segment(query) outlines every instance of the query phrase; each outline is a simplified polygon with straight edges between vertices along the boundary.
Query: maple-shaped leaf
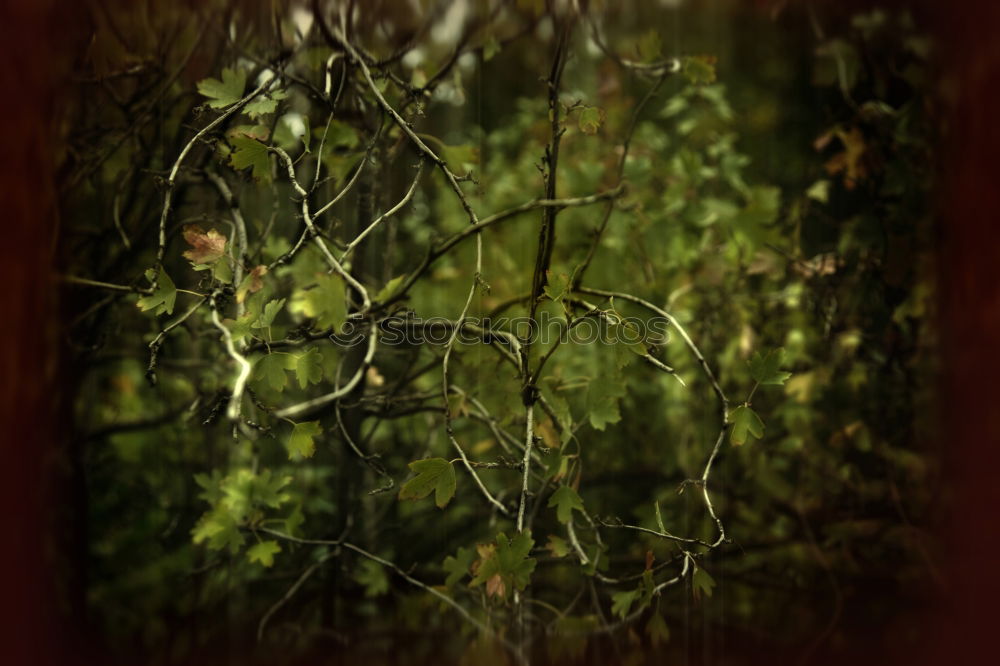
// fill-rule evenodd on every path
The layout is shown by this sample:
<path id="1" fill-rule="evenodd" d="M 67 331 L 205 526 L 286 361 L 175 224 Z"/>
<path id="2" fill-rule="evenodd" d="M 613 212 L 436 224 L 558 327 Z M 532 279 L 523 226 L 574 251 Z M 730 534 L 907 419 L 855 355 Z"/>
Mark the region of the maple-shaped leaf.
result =
<path id="1" fill-rule="evenodd" d="M 154 315 L 171 314 L 176 300 L 177 288 L 161 266 L 156 282 L 157 286 L 151 295 L 138 298 L 137 305 L 142 311 L 154 310 Z M 148 280 L 152 281 L 153 273 L 151 269 L 145 273 Z"/>
<path id="2" fill-rule="evenodd" d="M 196 224 L 190 224 L 183 227 L 183 238 L 193 248 L 184 252 L 183 256 L 197 266 L 209 265 L 218 261 L 225 253 L 226 237 L 214 229 L 206 231 Z"/>
<path id="3" fill-rule="evenodd" d="M 254 328 L 268 328 L 273 324 L 274 320 L 280 312 L 285 303 L 285 298 L 270 300 L 264 307 L 262 312 L 257 320 L 253 325 Z M 289 369 L 293 369 L 291 366 Z"/>
<path id="4" fill-rule="evenodd" d="M 700 55 L 702 56 L 692 56 L 684 58 L 682 64 L 682 72 L 691 84 L 698 85 L 703 85 L 713 83 L 716 79 L 716 71 L 715 66 L 718 59 L 714 56 Z"/>
<path id="5" fill-rule="evenodd" d="M 780 369 L 785 357 L 785 351 L 782 347 L 767 352 L 764 356 L 756 351 L 748 363 L 752 378 L 761 385 L 782 385 L 790 377 L 791 373 Z"/>
<path id="6" fill-rule="evenodd" d="M 764 423 L 756 413 L 748 405 L 742 405 L 734 409 L 730 416 L 730 421 L 733 425 L 731 433 L 730 440 L 734 445 L 741 445 L 747 441 L 750 434 L 759 439 L 763 437 L 764 427 Z"/>
<path id="7" fill-rule="evenodd" d="M 693 596 L 696 602 L 701 600 L 702 594 L 707 597 L 711 597 L 713 589 L 716 583 L 712 577 L 703 569 L 695 565 L 692 577 L 692 590 Z"/>
<path id="8" fill-rule="evenodd" d="M 251 270 L 243 279 L 237 289 L 236 295 L 237 303 L 243 303 L 248 295 L 259 291 L 263 286 L 263 276 L 267 273 L 268 269 L 266 265 L 258 265 Z"/>
<path id="9" fill-rule="evenodd" d="M 252 177 L 258 181 L 266 181 L 270 173 L 270 163 L 268 146 L 260 141 L 244 135 L 229 137 L 229 143 L 234 147 L 229 156 L 229 163 L 235 170 L 242 170 L 252 166 Z"/>
<path id="10" fill-rule="evenodd" d="M 310 348 L 304 353 L 295 356 L 295 364 L 294 371 L 300 387 L 304 389 L 310 384 L 317 384 L 322 380 L 323 374 L 322 355 L 314 348 Z"/>
<path id="11" fill-rule="evenodd" d="M 473 549 L 466 547 L 460 547 L 454 556 L 448 555 L 443 562 L 443 568 L 448 574 L 444 584 L 450 588 L 463 578 L 470 573 L 470 567 L 475 559 L 476 553 Z"/>
<path id="12" fill-rule="evenodd" d="M 318 436 L 322 433 L 322 428 L 317 420 L 308 422 L 296 423 L 286 443 L 286 447 L 288 454 L 290 460 L 302 459 L 311 457 L 315 451 L 315 443 L 314 438 Z"/>
<path id="13" fill-rule="evenodd" d="M 573 509 L 583 511 L 584 505 L 582 500 L 576 491 L 571 487 L 567 485 L 562 485 L 551 495 L 547 507 L 556 507 L 557 511 L 557 519 L 563 523 L 567 523 L 571 520 Z"/>
<path id="14" fill-rule="evenodd" d="M 274 560 L 274 555 L 282 551 L 280 545 L 272 539 L 267 541 L 262 541 L 247 550 L 247 555 L 250 562 L 258 562 L 264 566 L 269 567 L 273 566 Z"/>
<path id="15" fill-rule="evenodd" d="M 614 395 L 600 395 L 592 396 L 593 390 L 588 393 L 588 417 L 591 425 L 597 430 L 603 431 L 608 424 L 618 423 L 621 419 L 619 408 L 619 397 Z"/>
<path id="16" fill-rule="evenodd" d="M 398 497 L 401 500 L 409 499 L 418 500 L 427 497 L 431 492 L 435 492 L 435 503 L 440 508 L 444 508 L 454 495 L 456 487 L 456 477 L 454 469 L 450 462 L 442 458 L 430 458 L 409 463 L 408 467 L 418 475 L 405 483 L 400 490 Z"/>
<path id="17" fill-rule="evenodd" d="M 650 641 L 654 648 L 658 647 L 660 643 L 665 643 L 669 641 L 670 635 L 669 629 L 663 616 L 659 612 L 654 612 L 646 625 L 645 632 L 649 637 Z"/>
<path id="18" fill-rule="evenodd" d="M 557 273 L 549 269 L 546 273 L 546 284 L 543 288 L 545 295 L 553 301 L 561 304 L 564 297 L 569 291 L 570 287 L 570 276 L 564 273 Z"/>
<path id="19" fill-rule="evenodd" d="M 237 344 L 248 337 L 253 337 L 252 330 L 252 325 L 258 316 L 252 312 L 247 312 L 236 320 L 226 318 L 222 322 L 230 331 L 233 342 Z"/>
<path id="20" fill-rule="evenodd" d="M 383 566 L 376 561 L 366 559 L 360 562 L 354 576 L 354 580 L 360 584 L 365 588 L 365 597 L 370 598 L 374 598 L 382 595 L 389 591 L 389 579 Z"/>
<path id="21" fill-rule="evenodd" d="M 222 108 L 227 107 L 237 102 L 242 98 L 246 81 L 246 73 L 242 70 L 235 71 L 229 68 L 225 68 L 222 73 L 222 79 L 208 78 L 198 82 L 197 87 L 200 94 L 209 98 L 208 105 L 213 108 Z"/>
<path id="22" fill-rule="evenodd" d="M 261 357 L 254 366 L 254 379 L 263 381 L 275 391 L 282 391 L 287 382 L 286 370 L 293 369 L 294 358 L 290 354 L 280 353 L 273 353 Z"/>
<path id="23" fill-rule="evenodd" d="M 476 574 L 470 585 L 474 587 L 485 583 L 487 587 L 487 595 L 503 599 L 509 590 L 524 590 L 530 581 L 530 577 L 536 567 L 536 559 L 527 557 L 535 542 L 527 530 L 509 539 L 502 533 L 497 534 L 495 547 L 480 549 L 481 559 L 476 570 Z"/>
<path id="24" fill-rule="evenodd" d="M 612 595 L 612 613 L 622 619 L 625 619 L 634 602 L 641 594 L 640 590 L 637 589 L 618 592 Z"/>
<path id="25" fill-rule="evenodd" d="M 244 112 L 252 118 L 257 119 L 261 116 L 275 111 L 277 107 L 278 101 L 287 97 L 287 92 L 281 89 L 277 89 L 268 93 L 260 95 L 244 107 Z"/>

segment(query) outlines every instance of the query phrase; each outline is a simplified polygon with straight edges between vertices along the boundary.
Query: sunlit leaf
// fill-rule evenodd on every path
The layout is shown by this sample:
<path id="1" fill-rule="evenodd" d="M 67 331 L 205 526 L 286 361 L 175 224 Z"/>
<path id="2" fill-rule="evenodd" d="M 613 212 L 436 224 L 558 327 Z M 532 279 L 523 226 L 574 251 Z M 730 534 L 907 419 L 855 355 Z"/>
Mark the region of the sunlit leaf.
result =
<path id="1" fill-rule="evenodd" d="M 322 434 L 322 428 L 318 421 L 310 421 L 295 424 L 286 444 L 289 459 L 296 460 L 312 457 L 315 451 L 315 438 Z"/>
<path id="2" fill-rule="evenodd" d="M 227 107 L 237 102 L 242 98 L 246 81 L 246 72 L 242 70 L 235 70 L 226 67 L 222 73 L 222 79 L 208 78 L 197 83 L 199 94 L 209 98 L 208 105 L 213 108 L 222 108 Z"/>
<path id="3" fill-rule="evenodd" d="M 690 56 L 683 59 L 682 64 L 682 72 L 685 78 L 691 83 L 695 85 L 701 85 L 710 84 L 714 82 L 716 78 L 716 72 L 715 68 L 716 60 L 714 56 L 702 56 Z"/>
<path id="4" fill-rule="evenodd" d="M 584 134 L 591 135 L 595 135 L 605 121 L 606 114 L 602 108 L 590 106 L 586 106 L 579 110 L 578 121 L 578 127 Z"/>
<path id="5" fill-rule="evenodd" d="M 323 357 L 316 348 L 310 348 L 305 353 L 294 355 L 295 363 L 294 371 L 300 387 L 304 389 L 310 384 L 317 384 L 321 382 L 323 377 Z"/>
<path id="6" fill-rule="evenodd" d="M 274 555 L 281 552 L 281 548 L 277 541 L 271 540 L 259 542 L 247 551 L 248 560 L 251 562 L 258 562 L 265 567 L 271 567 L 274 563 Z"/>

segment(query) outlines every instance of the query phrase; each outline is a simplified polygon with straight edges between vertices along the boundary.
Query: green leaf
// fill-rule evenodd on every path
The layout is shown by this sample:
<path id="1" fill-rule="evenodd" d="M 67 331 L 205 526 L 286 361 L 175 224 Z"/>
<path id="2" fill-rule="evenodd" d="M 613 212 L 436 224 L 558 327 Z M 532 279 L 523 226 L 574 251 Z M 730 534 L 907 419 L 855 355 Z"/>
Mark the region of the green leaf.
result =
<path id="1" fill-rule="evenodd" d="M 627 321 L 614 326 L 615 343 L 614 347 L 616 363 L 619 370 L 629 365 L 635 358 L 645 356 L 648 352 L 646 346 L 643 342 L 643 334 L 636 324 Z"/>
<path id="2" fill-rule="evenodd" d="M 407 276 L 403 274 L 390 279 L 382 289 L 376 294 L 375 301 L 379 303 L 383 303 L 394 295 L 403 284 Z"/>
<path id="3" fill-rule="evenodd" d="M 543 289 L 546 296 L 553 301 L 561 304 L 565 295 L 569 292 L 571 280 L 570 275 L 563 273 L 557 273 L 549 269 L 546 273 L 546 284 Z"/>
<path id="4" fill-rule="evenodd" d="M 287 382 L 286 370 L 290 369 L 289 364 L 294 363 L 294 359 L 290 355 L 282 353 L 273 353 L 261 357 L 257 362 L 254 368 L 254 378 L 263 381 L 273 389 L 279 391 L 283 390 Z"/>
<path id="5" fill-rule="evenodd" d="M 205 513 L 192 530 L 192 540 L 196 545 L 206 541 L 209 549 L 216 550 L 228 548 L 231 553 L 237 553 L 245 541 L 244 537 L 239 528 L 239 524 L 229 511 L 222 509 L 217 509 L 212 511 Z"/>
<path id="6" fill-rule="evenodd" d="M 807 197 L 822 203 L 827 203 L 829 197 L 830 181 L 825 179 L 817 181 L 810 186 L 806 192 Z"/>
<path id="7" fill-rule="evenodd" d="M 536 559 L 527 557 L 534 543 L 529 531 L 526 530 L 509 540 L 503 533 L 497 535 L 495 549 L 481 549 L 487 553 L 481 561 L 475 577 L 469 585 L 476 586 L 486 583 L 488 596 L 506 598 L 512 589 L 523 590 L 529 583 L 536 564 Z"/>
<path id="8" fill-rule="evenodd" d="M 563 523 L 567 523 L 571 520 L 573 508 L 583 512 L 584 506 L 583 501 L 575 490 L 571 487 L 567 485 L 562 485 L 552 494 L 547 505 L 549 508 L 556 507 L 557 511 L 557 519 Z"/>
<path id="9" fill-rule="evenodd" d="M 668 533 L 664 525 L 660 508 L 658 501 L 654 500 L 654 510 L 656 523 L 658 528 L 661 533 Z"/>
<path id="10" fill-rule="evenodd" d="M 339 332 L 345 321 L 347 316 L 345 301 L 345 284 L 339 276 L 333 274 L 319 273 L 317 277 L 317 284 L 310 289 L 296 290 L 290 308 L 291 312 L 300 312 L 306 316 L 315 319 L 316 326 L 321 329 L 331 329 L 335 332 Z"/>
<path id="11" fill-rule="evenodd" d="M 348 151 L 358 146 L 360 142 L 356 129 L 345 123 L 335 119 L 330 121 L 328 130 L 324 124 L 313 128 L 312 133 L 319 140 L 326 134 L 326 138 L 324 142 L 324 159 L 336 155 L 336 151 Z"/>
<path id="12" fill-rule="evenodd" d="M 277 541 L 270 540 L 260 542 L 247 550 L 247 555 L 250 562 L 258 562 L 265 567 L 269 567 L 273 566 L 274 560 L 274 555 L 281 552 L 281 548 Z"/>
<path id="13" fill-rule="evenodd" d="M 278 101 L 287 97 L 287 93 L 281 89 L 277 89 L 265 94 L 262 94 L 258 96 L 244 107 L 244 112 L 252 118 L 256 120 L 262 116 L 275 111 L 277 107 Z"/>
<path id="14" fill-rule="evenodd" d="M 641 594 L 640 590 L 631 590 L 619 592 L 612 595 L 612 613 L 621 619 L 625 619 L 633 603 Z"/>
<path id="15" fill-rule="evenodd" d="M 733 425 L 731 433 L 730 440 L 734 445 L 741 445 L 747 441 L 748 435 L 752 435 L 758 439 L 763 438 L 764 424 L 758 415 L 749 406 L 741 405 L 734 410 L 730 415 L 730 420 Z"/>
<path id="16" fill-rule="evenodd" d="M 305 65 L 311 69 L 316 70 L 322 69 L 325 65 L 329 57 L 334 52 L 329 47 L 323 46 L 304 49 L 298 52 L 298 57 L 301 58 Z"/>
<path id="17" fill-rule="evenodd" d="M 301 504 L 297 504 L 293 510 L 285 520 L 285 528 L 284 530 L 287 534 L 294 535 L 298 532 L 298 528 L 305 522 L 305 517 L 303 513 Z"/>
<path id="18" fill-rule="evenodd" d="M 274 143 L 286 150 L 298 149 L 300 142 L 308 153 L 310 141 L 310 125 L 304 121 L 308 119 L 301 119 L 301 130 L 293 126 L 293 123 L 298 126 L 297 115 L 289 114 L 281 116 L 277 122 L 274 134 Z"/>
<path id="19" fill-rule="evenodd" d="M 658 60 L 661 56 L 661 42 L 659 34 L 655 28 L 651 28 L 638 39 L 637 46 L 639 55 L 643 62 L 649 63 Z"/>
<path id="20" fill-rule="evenodd" d="M 559 558 L 564 557 L 570 553 L 570 544 L 564 539 L 555 535 L 550 535 L 547 543 L 545 547 L 554 555 L 552 556 Z"/>
<path id="21" fill-rule="evenodd" d="M 707 597 L 711 597 L 715 582 L 713 578 L 703 569 L 695 565 L 692 577 L 692 592 L 695 600 L 699 602 L 703 594 Z"/>
<path id="22" fill-rule="evenodd" d="M 151 295 L 138 298 L 137 306 L 143 311 L 154 310 L 154 315 L 167 314 L 171 314 L 174 308 L 176 298 L 177 290 L 173 282 L 161 267 L 159 270 L 156 289 Z M 147 271 L 147 278 L 151 278 L 151 271 Z"/>
<path id="23" fill-rule="evenodd" d="M 444 508 L 454 495 L 456 487 L 456 477 L 454 469 L 450 462 L 442 458 L 430 458 L 409 463 L 408 467 L 418 475 L 406 482 L 401 488 L 398 496 L 400 500 L 411 499 L 418 500 L 427 497 L 431 492 L 435 492 L 435 503 L 440 508 Z"/>
<path id="24" fill-rule="evenodd" d="M 212 266 L 212 274 L 214 279 L 227 284 L 232 282 L 233 278 L 232 270 L 230 266 L 229 261 L 224 258 L 223 259 L 215 262 Z"/>
<path id="25" fill-rule="evenodd" d="M 441 145 L 439 155 L 442 158 L 447 162 L 450 169 L 457 172 L 470 170 L 476 168 L 479 162 L 479 148 L 469 144 L 460 144 L 456 145 Z"/>
<path id="26" fill-rule="evenodd" d="M 222 80 L 207 78 L 197 83 L 197 87 L 200 94 L 209 98 L 208 105 L 213 108 L 222 108 L 227 107 L 237 102 L 242 98 L 245 87 L 246 73 L 242 70 L 235 71 L 229 68 L 225 68 L 222 73 Z"/>
<path id="27" fill-rule="evenodd" d="M 603 431 L 608 424 L 618 423 L 621 419 L 617 396 L 602 396 L 591 402 L 588 394 L 588 403 L 589 411 L 588 415 L 590 423 L 596 430 Z"/>
<path id="28" fill-rule="evenodd" d="M 289 475 L 272 477 L 271 470 L 265 470 L 253 478 L 252 488 L 254 501 L 272 508 L 278 508 L 283 504 L 291 499 L 291 494 L 280 491 L 293 480 Z"/>
<path id="29" fill-rule="evenodd" d="M 483 60 L 486 62 L 490 61 L 501 49 L 501 47 L 495 36 L 490 35 L 483 45 Z"/>
<path id="30" fill-rule="evenodd" d="M 314 348 L 310 348 L 305 353 L 294 356 L 294 369 L 300 388 L 306 389 L 309 384 L 317 384 L 322 381 L 323 373 L 322 355 Z"/>
<path id="31" fill-rule="evenodd" d="M 222 323 L 229 329 L 234 344 L 237 344 L 248 337 L 252 337 L 252 322 L 256 320 L 258 314 L 248 311 L 242 316 L 235 320 L 231 319 L 224 319 Z"/>
<path id="32" fill-rule="evenodd" d="M 444 569 L 448 574 L 444 584 L 448 587 L 453 586 L 463 578 L 470 573 L 470 568 L 476 557 L 476 553 L 474 549 L 466 547 L 460 547 L 454 556 L 449 555 L 445 559 L 443 565 Z"/>
<path id="33" fill-rule="evenodd" d="M 713 56 L 690 56 L 683 59 L 682 66 L 682 73 L 692 85 L 701 85 L 713 83 L 716 79 L 716 73 L 715 66 L 716 58 Z"/>
<path id="34" fill-rule="evenodd" d="M 252 166 L 252 177 L 258 181 L 266 181 L 270 174 L 270 163 L 268 147 L 263 143 L 247 136 L 233 136 L 228 140 L 233 147 L 229 157 L 229 163 L 235 170 L 242 170 Z"/>
<path id="35" fill-rule="evenodd" d="M 584 548 L 584 551 L 587 556 L 588 560 L 587 564 L 581 564 L 581 569 L 586 576 L 593 576 L 598 570 L 607 571 L 608 567 L 608 559 L 605 555 L 607 548 L 606 544 L 601 545 L 596 543 Z"/>
<path id="36" fill-rule="evenodd" d="M 604 121 L 606 116 L 604 110 L 598 107 L 585 106 L 579 111 L 578 120 L 578 127 L 584 134 L 593 135 L 597 133 Z"/>
<path id="37" fill-rule="evenodd" d="M 670 636 L 669 629 L 662 614 L 654 612 L 650 618 L 646 625 L 645 632 L 649 636 L 650 641 L 654 648 L 658 647 L 662 643 L 668 643 Z"/>
<path id="38" fill-rule="evenodd" d="M 285 303 L 285 298 L 269 301 L 264 307 L 263 311 L 257 320 L 253 325 L 254 328 L 268 328 L 272 325 L 275 318 L 279 314 Z"/>
<path id="39" fill-rule="evenodd" d="M 302 459 L 311 457 L 315 451 L 315 443 L 314 438 L 318 436 L 322 433 L 322 428 L 317 420 L 308 422 L 296 423 L 286 443 L 286 447 L 290 460 Z"/>
<path id="40" fill-rule="evenodd" d="M 782 347 L 769 351 L 764 357 L 757 351 L 748 362 L 752 378 L 761 385 L 782 385 L 791 376 L 790 372 L 779 370 L 784 361 L 785 351 Z"/>
<path id="41" fill-rule="evenodd" d="M 354 580 L 365 587 L 365 597 L 372 598 L 380 596 L 389 591 L 389 579 L 382 565 L 372 560 L 365 559 L 359 563 L 358 568 L 355 572 L 354 576 Z"/>

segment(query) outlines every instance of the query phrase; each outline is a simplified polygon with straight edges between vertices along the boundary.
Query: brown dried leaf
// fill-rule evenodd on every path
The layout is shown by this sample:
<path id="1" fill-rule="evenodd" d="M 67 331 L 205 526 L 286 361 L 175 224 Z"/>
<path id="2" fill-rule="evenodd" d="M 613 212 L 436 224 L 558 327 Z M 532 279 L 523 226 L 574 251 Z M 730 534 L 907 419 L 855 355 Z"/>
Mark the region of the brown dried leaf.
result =
<path id="1" fill-rule="evenodd" d="M 183 232 L 183 239 L 194 248 L 184 252 L 183 256 L 194 264 L 198 265 L 211 264 L 217 261 L 224 255 L 226 241 L 225 237 L 213 229 L 206 232 L 198 225 L 185 225 Z"/>
<path id="2" fill-rule="evenodd" d="M 496 596 L 502 599 L 505 597 L 505 586 L 501 574 L 497 573 L 492 576 L 486 583 L 486 588 L 487 596 Z"/>
<path id="3" fill-rule="evenodd" d="M 268 271 L 267 266 L 263 265 L 258 265 L 249 272 L 238 287 L 236 295 L 236 299 L 238 303 L 243 303 L 248 294 L 255 293 L 263 287 L 263 277 Z"/>

